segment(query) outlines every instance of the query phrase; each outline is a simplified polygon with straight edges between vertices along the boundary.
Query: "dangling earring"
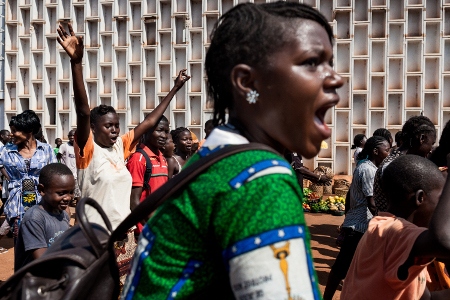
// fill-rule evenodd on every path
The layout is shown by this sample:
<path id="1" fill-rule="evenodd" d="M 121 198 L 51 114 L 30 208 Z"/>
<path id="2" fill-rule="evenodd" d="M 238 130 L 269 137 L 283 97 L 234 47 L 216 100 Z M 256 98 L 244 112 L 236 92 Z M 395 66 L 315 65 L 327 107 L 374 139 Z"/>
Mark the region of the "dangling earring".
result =
<path id="1" fill-rule="evenodd" d="M 255 104 L 257 102 L 259 95 L 258 91 L 252 90 L 250 91 L 246 94 L 246 99 L 249 103 L 250 104 Z"/>

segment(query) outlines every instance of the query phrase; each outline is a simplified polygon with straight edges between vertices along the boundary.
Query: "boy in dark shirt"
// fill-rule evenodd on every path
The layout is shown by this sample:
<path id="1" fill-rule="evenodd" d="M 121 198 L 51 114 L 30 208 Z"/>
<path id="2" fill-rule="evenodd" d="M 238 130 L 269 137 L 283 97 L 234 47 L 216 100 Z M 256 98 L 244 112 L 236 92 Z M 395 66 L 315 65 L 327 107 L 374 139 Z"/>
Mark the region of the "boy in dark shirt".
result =
<path id="1" fill-rule="evenodd" d="M 16 271 L 31 261 L 40 257 L 53 242 L 60 235 L 69 228 L 70 217 L 65 210 L 74 196 L 75 180 L 71 170 L 63 164 L 57 163 L 46 165 L 40 172 L 38 189 L 42 197 L 41 202 L 27 210 L 21 222 L 18 238 L 15 248 L 15 262 L 14 267 Z"/>

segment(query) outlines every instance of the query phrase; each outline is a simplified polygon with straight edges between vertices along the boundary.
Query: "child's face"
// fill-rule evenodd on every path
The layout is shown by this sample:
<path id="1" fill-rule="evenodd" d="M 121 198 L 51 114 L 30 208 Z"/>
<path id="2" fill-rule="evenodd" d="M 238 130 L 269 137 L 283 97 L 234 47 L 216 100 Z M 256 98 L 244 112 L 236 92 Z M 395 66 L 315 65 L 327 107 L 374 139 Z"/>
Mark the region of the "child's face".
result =
<path id="1" fill-rule="evenodd" d="M 325 113 L 339 102 L 339 97 L 335 90 L 343 85 L 343 79 L 333 70 L 333 48 L 325 29 L 319 24 L 313 21 L 301 19 L 297 25 L 295 30 L 289 38 L 289 42 L 278 51 L 270 55 L 268 63 L 255 68 L 255 82 L 254 87 L 260 96 L 257 104 L 250 107 L 242 112 L 242 118 L 249 114 L 249 109 L 256 111 L 252 117 L 253 125 L 258 127 L 264 137 L 264 141 L 271 140 L 272 144 L 279 145 L 296 152 L 307 158 L 311 158 L 319 152 L 322 141 L 331 136 L 331 130 L 325 123 Z"/>
<path id="2" fill-rule="evenodd" d="M 62 140 L 59 138 L 58 137 L 55 141 L 56 146 L 59 148 L 59 146 L 63 145 L 62 144 Z"/>
<path id="3" fill-rule="evenodd" d="M 153 148 L 158 149 L 160 148 L 164 148 L 165 145 L 167 140 L 167 136 L 169 133 L 169 126 L 168 122 L 165 121 L 161 121 L 156 127 L 153 132 L 148 134 L 147 136 L 147 140 L 146 142 Z"/>
<path id="4" fill-rule="evenodd" d="M 74 198 L 75 180 L 73 175 L 59 175 L 53 177 L 51 183 L 46 186 L 39 184 L 39 190 L 42 197 L 42 201 L 45 202 L 44 206 L 48 207 L 52 212 L 56 213 L 60 213 L 68 207 L 70 201 Z"/>

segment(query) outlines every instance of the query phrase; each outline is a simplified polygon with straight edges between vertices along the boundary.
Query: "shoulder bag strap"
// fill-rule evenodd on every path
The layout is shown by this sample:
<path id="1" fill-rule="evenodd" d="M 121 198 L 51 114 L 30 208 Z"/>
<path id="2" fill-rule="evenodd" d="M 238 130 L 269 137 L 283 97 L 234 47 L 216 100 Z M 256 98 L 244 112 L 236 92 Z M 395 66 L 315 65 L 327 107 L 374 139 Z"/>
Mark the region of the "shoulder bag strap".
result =
<path id="1" fill-rule="evenodd" d="M 249 143 L 251 144 L 232 145 L 223 147 L 223 149 L 213 152 L 202 158 L 184 169 L 176 176 L 171 179 L 165 184 L 159 188 L 136 207 L 124 221 L 123 220 L 112 234 L 109 243 L 109 247 L 111 247 L 114 241 L 118 240 L 133 226 L 150 215 L 153 211 L 188 183 L 209 167 L 218 161 L 226 157 L 240 152 L 254 150 L 262 150 L 278 154 L 275 150 L 263 144 L 255 143 Z"/>
<path id="2" fill-rule="evenodd" d="M 137 148 L 136 151 L 136 152 L 141 153 L 144 157 L 146 161 L 146 169 L 144 174 L 143 187 L 144 190 L 149 190 L 150 188 L 149 181 L 151 177 L 152 171 L 152 164 L 149 157 L 145 151 L 145 150 L 141 148 Z"/>

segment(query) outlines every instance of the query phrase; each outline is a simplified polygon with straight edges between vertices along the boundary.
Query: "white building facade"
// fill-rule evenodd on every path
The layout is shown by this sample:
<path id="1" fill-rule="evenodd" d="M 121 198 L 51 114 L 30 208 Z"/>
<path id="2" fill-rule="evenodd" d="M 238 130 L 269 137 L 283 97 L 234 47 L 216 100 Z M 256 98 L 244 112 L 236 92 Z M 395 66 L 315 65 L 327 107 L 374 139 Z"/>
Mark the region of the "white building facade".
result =
<path id="1" fill-rule="evenodd" d="M 57 137 L 67 138 L 67 134 L 76 124 L 72 93 L 70 63 L 66 54 L 56 41 L 58 24 L 71 22 L 76 33 L 85 36 L 84 74 L 91 107 L 101 104 L 111 105 L 117 109 L 123 131 L 133 128 L 150 112 L 169 91 L 179 70 L 186 67 L 192 78 L 177 94 L 165 114 L 170 120 L 172 129 L 181 126 L 190 128 L 199 138 L 203 137 L 203 124 L 211 118 L 212 106 L 206 94 L 206 81 L 203 63 L 209 43 L 209 34 L 219 16 L 235 5 L 249 1 L 227 0 L 115 0 L 5 0 L 4 23 L 1 29 L 5 40 L 5 47 L 0 59 L 1 80 L 0 95 L 0 125 L 7 126 L 12 116 L 26 109 L 34 109 L 41 118 L 45 136 L 50 143 Z M 440 132 L 450 118 L 450 0 L 306 0 L 300 1 L 316 7 L 326 16 L 333 28 L 336 39 L 334 50 L 336 70 L 344 77 L 345 85 L 340 90 L 341 101 L 325 118 L 332 130 L 332 137 L 326 141 L 329 149 L 322 149 L 317 157 L 304 163 L 311 168 L 321 165 L 331 167 L 336 174 L 351 174 L 353 166 L 351 148 L 353 136 L 361 132 L 370 136 L 376 128 L 385 127 L 395 134 L 409 117 L 422 113 L 432 120 Z"/>

